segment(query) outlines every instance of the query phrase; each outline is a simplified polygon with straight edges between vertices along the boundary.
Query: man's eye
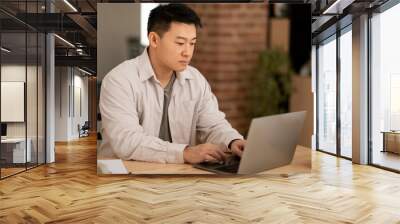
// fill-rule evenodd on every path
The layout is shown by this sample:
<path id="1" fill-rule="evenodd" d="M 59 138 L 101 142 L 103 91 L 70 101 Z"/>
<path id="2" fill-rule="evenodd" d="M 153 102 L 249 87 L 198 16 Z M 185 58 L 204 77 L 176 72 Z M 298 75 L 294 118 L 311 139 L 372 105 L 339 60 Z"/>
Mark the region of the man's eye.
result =
<path id="1" fill-rule="evenodd" d="M 185 44 L 183 43 L 181 43 L 177 42 L 177 44 L 181 46 Z"/>
<path id="2" fill-rule="evenodd" d="M 194 46 L 196 44 L 194 43 L 190 43 L 190 45 Z"/>

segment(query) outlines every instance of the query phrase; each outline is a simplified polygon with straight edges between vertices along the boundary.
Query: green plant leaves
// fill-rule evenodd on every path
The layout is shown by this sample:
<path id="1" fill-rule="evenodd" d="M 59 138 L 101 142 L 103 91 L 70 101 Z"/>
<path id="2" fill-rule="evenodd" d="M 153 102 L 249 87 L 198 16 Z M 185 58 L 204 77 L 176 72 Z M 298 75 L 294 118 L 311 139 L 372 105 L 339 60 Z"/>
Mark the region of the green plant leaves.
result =
<path id="1" fill-rule="evenodd" d="M 249 117 L 257 117 L 281 113 L 287 112 L 289 105 L 289 99 L 291 92 L 291 76 L 293 72 L 288 54 L 278 49 L 269 49 L 260 53 L 258 63 L 252 75 L 252 87 L 250 91 L 250 102 Z"/>

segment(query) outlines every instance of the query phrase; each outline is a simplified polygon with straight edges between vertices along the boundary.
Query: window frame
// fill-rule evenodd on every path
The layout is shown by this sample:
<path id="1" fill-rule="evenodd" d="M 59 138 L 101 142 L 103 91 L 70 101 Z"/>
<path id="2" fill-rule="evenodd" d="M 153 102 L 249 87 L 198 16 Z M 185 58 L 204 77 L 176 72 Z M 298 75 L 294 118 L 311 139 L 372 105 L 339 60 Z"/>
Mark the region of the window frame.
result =
<path id="1" fill-rule="evenodd" d="M 337 23 L 346 24 L 339 28 L 338 24 L 334 24 L 333 26 L 336 26 L 336 31 L 330 35 L 323 39 L 317 42 L 316 47 L 316 94 L 316 151 L 322 152 L 331 155 L 346 159 L 351 161 L 352 158 L 342 155 L 341 144 L 341 129 L 340 106 L 341 101 L 340 92 L 341 71 L 340 62 L 340 40 L 341 36 L 347 33 L 352 31 L 352 23 L 347 20 L 351 17 L 344 17 L 343 19 L 338 21 Z M 319 143 L 319 113 L 320 109 L 319 100 L 320 94 L 319 77 L 319 59 L 320 61 L 319 51 L 320 45 L 331 41 L 336 41 L 336 95 L 336 152 L 332 153 L 320 148 Z"/>
<path id="2" fill-rule="evenodd" d="M 377 7 L 368 11 L 368 50 L 368 70 L 367 68 L 368 74 L 368 110 L 367 114 L 368 118 L 368 148 L 368 165 L 379 168 L 385 170 L 397 173 L 400 173 L 400 170 L 377 164 L 373 162 L 373 141 L 372 118 L 372 96 L 373 92 L 372 83 L 372 44 L 372 20 L 375 14 L 381 14 L 399 4 L 400 4 L 400 0 L 389 0 Z"/>

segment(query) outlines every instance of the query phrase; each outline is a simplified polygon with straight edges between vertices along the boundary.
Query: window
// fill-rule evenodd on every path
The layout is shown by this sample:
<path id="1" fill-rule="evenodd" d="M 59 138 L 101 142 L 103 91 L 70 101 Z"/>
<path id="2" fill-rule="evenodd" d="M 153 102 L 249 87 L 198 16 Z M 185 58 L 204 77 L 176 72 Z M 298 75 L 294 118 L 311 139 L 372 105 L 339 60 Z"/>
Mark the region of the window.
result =
<path id="1" fill-rule="evenodd" d="M 400 72 L 400 66 L 398 54 L 400 51 L 400 30 L 396 28 L 400 19 L 400 5 L 397 5 L 381 13 L 373 15 L 371 19 L 371 95 L 370 102 L 371 138 L 372 142 L 371 155 L 371 163 L 377 165 L 397 170 L 400 170 L 400 155 L 395 153 L 400 153 Z"/>
<path id="2" fill-rule="evenodd" d="M 318 74 L 318 103 L 317 101 L 318 109 L 318 143 L 317 148 L 325 152 L 336 153 L 336 131 L 336 75 L 337 77 L 336 68 L 336 36 L 333 36 L 319 46 L 317 52 Z"/>
<path id="3" fill-rule="evenodd" d="M 324 41 L 320 44 L 317 51 L 318 75 L 317 105 L 318 109 L 318 137 L 317 142 L 319 150 L 350 159 L 352 156 L 352 27 L 351 24 Z"/>
<path id="4" fill-rule="evenodd" d="M 339 39 L 340 51 L 339 49 L 340 55 L 340 154 L 345 157 L 352 158 L 352 37 L 351 26 L 347 27 L 349 28 L 344 29 Z"/>

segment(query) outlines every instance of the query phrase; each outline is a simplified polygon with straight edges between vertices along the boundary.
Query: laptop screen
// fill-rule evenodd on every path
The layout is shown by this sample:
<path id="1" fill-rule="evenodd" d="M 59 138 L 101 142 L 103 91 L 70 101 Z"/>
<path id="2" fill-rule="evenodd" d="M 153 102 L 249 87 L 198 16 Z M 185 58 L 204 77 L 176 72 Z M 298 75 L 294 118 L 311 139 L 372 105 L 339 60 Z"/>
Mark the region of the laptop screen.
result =
<path id="1" fill-rule="evenodd" d="M 7 136 L 7 124 L 5 123 L 1 123 L 1 136 Z"/>

